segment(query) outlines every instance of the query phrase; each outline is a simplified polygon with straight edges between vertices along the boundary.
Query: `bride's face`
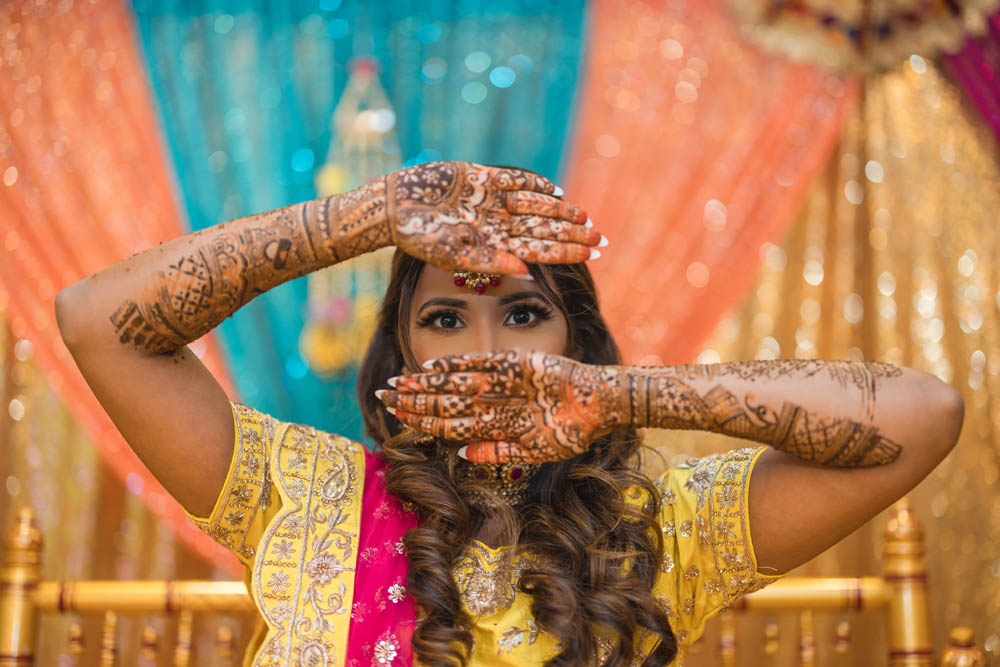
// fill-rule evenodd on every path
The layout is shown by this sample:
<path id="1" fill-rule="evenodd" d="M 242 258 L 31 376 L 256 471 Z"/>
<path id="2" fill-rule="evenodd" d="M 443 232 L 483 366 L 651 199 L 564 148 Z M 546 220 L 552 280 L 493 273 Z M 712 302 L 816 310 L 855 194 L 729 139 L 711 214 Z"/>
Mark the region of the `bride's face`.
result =
<path id="1" fill-rule="evenodd" d="M 410 311 L 409 332 L 411 348 L 419 363 L 449 355 L 507 349 L 535 350 L 566 355 L 568 335 L 567 323 L 561 312 L 547 298 L 535 282 L 504 275 L 499 286 L 487 288 L 482 296 L 468 288 L 455 285 L 452 273 L 427 265 L 421 273 Z"/>

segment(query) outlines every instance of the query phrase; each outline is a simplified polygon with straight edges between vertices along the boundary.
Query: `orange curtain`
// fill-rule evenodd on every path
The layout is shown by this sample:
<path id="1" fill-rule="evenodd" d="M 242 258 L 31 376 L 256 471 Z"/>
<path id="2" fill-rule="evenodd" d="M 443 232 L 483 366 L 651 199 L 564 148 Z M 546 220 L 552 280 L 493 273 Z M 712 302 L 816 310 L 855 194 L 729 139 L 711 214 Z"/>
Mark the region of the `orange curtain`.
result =
<path id="1" fill-rule="evenodd" d="M 58 333 L 53 310 L 54 295 L 62 288 L 121 259 L 184 233 L 159 133 L 127 7 L 114 0 L 94 3 L 7 2 L 0 5 L 0 289 L 0 305 L 7 308 L 14 337 L 31 339 L 39 365 L 76 419 L 86 428 L 105 460 L 156 515 L 165 517 L 181 539 L 203 556 L 238 569 L 234 559 L 194 526 L 133 454 L 80 375 Z M 233 386 L 215 338 L 208 336 L 190 345 L 233 397 Z"/>
<path id="2" fill-rule="evenodd" d="M 604 257 L 590 264 L 601 291 L 602 307 L 627 360 L 635 364 L 688 363 L 724 313 L 743 299 L 758 267 L 762 244 L 780 239 L 803 201 L 807 187 L 828 158 L 840 132 L 845 114 L 856 100 L 859 83 L 762 54 L 742 40 L 738 26 L 718 0 L 683 3 L 657 3 L 640 0 L 598 0 L 591 9 L 589 48 L 575 138 L 567 169 L 567 193 L 583 205 L 610 242 Z"/>

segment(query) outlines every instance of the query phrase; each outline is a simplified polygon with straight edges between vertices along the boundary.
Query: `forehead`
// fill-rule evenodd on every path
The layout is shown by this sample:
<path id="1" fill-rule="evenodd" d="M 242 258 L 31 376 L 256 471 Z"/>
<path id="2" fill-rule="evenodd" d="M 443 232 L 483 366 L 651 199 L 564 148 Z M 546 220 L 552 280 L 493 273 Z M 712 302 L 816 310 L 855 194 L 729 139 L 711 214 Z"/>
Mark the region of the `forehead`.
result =
<path id="1" fill-rule="evenodd" d="M 440 296 L 481 299 L 487 299 L 492 303 L 495 298 L 525 291 L 536 291 L 542 293 L 536 282 L 503 275 L 499 286 L 489 286 L 484 295 L 479 295 L 467 287 L 455 285 L 453 273 L 427 264 L 423 269 L 414 294 L 416 307 L 422 305 L 427 299 Z"/>

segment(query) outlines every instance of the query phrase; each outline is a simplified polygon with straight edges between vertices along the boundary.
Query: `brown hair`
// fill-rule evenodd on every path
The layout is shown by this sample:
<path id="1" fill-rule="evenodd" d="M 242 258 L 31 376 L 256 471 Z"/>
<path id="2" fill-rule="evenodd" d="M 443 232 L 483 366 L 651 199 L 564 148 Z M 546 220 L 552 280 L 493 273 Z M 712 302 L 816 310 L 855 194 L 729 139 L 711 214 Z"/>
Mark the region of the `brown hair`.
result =
<path id="1" fill-rule="evenodd" d="M 472 647 L 471 620 L 465 612 L 451 568 L 485 522 L 497 528 L 514 553 L 531 554 L 530 566 L 520 575 L 519 590 L 531 595 L 531 610 L 538 627 L 558 639 L 563 650 L 548 665 L 579 665 L 593 662 L 598 649 L 596 627 L 609 634 L 614 644 L 605 665 L 627 665 L 633 660 L 635 639 L 643 630 L 659 638 L 658 646 L 647 656 L 644 665 L 667 665 L 677 654 L 676 642 L 665 612 L 650 593 L 662 559 L 662 537 L 654 513 L 659 497 L 650 480 L 638 471 L 639 437 L 633 429 L 597 439 L 586 453 L 566 461 L 543 464 L 530 483 L 528 501 L 516 511 L 505 505 L 487 515 L 466 503 L 469 483 L 456 481 L 454 447 L 437 449 L 448 455 L 434 455 L 434 448 L 418 442 L 386 410 L 374 394 L 390 377 L 418 369 L 409 348 L 408 320 L 413 297 L 424 263 L 397 250 L 375 333 L 360 370 L 357 391 L 368 434 L 380 445 L 389 464 L 387 487 L 397 498 L 416 507 L 422 522 L 403 538 L 409 563 L 408 590 L 418 604 L 420 621 L 411 641 L 418 660 L 431 666 L 466 665 Z M 568 321 L 568 348 L 579 361 L 592 364 L 619 364 L 621 355 L 598 309 L 595 285 L 585 264 L 527 265 L 539 288 Z M 642 488 L 652 501 L 642 508 L 625 501 L 624 489 Z"/>

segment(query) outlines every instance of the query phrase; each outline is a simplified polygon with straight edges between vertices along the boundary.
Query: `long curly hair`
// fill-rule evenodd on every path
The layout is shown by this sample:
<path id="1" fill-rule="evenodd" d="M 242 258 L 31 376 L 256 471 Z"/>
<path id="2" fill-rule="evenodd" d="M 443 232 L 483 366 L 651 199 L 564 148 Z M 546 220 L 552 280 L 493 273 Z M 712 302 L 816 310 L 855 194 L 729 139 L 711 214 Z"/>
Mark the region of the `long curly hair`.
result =
<path id="1" fill-rule="evenodd" d="M 455 443 L 429 445 L 389 414 L 374 394 L 391 377 L 419 369 L 410 349 L 408 321 L 414 293 L 425 263 L 397 250 L 375 333 L 360 370 L 358 386 L 359 399 L 368 434 L 379 444 L 389 465 L 386 477 L 388 492 L 416 508 L 422 523 L 403 538 L 409 563 L 407 592 L 417 601 L 419 623 L 411 639 L 415 657 L 422 663 L 434 666 L 467 665 L 472 647 L 471 620 L 465 610 L 451 570 L 478 532 L 485 527 L 500 535 L 510 554 L 530 554 L 530 566 L 522 572 L 517 588 L 531 597 L 531 611 L 539 628 L 559 640 L 561 651 L 546 664 L 554 666 L 592 664 L 598 654 L 597 628 L 614 641 L 604 665 L 629 665 L 635 656 L 635 637 L 649 633 L 660 640 L 643 665 L 667 665 L 677 654 L 676 640 L 664 610 L 650 592 L 662 560 L 663 542 L 655 515 L 659 495 L 651 481 L 639 471 L 640 440 L 634 430 L 611 434 L 594 441 L 587 452 L 565 461 L 543 464 L 530 482 L 527 502 L 515 510 L 500 502 L 499 509 L 485 513 L 465 502 L 473 483 L 456 474 Z M 619 351 L 598 309 L 596 290 L 588 268 L 583 264 L 528 265 L 537 285 L 568 322 L 567 354 L 585 363 L 607 365 L 620 364 Z M 642 506 L 626 501 L 626 489 L 642 489 L 649 502 Z"/>

